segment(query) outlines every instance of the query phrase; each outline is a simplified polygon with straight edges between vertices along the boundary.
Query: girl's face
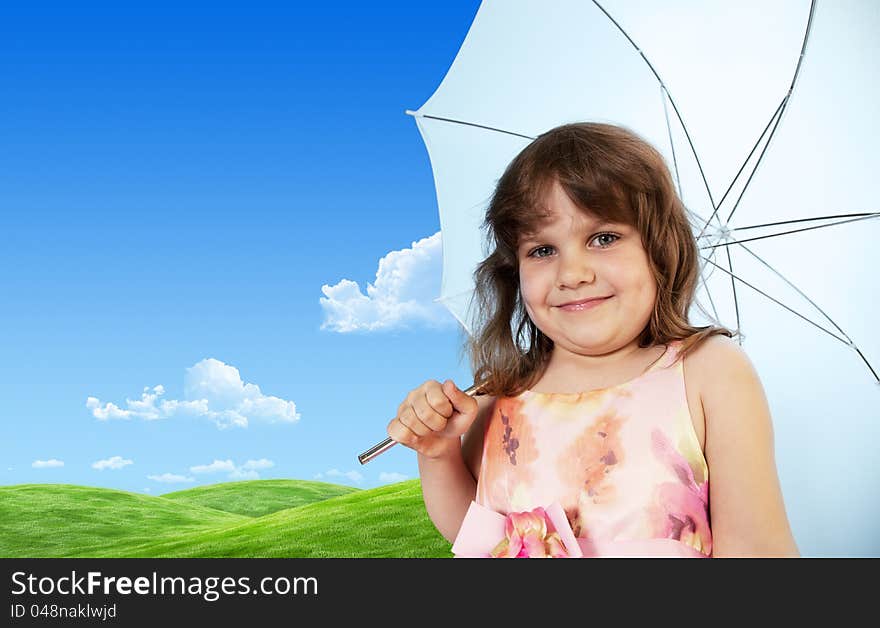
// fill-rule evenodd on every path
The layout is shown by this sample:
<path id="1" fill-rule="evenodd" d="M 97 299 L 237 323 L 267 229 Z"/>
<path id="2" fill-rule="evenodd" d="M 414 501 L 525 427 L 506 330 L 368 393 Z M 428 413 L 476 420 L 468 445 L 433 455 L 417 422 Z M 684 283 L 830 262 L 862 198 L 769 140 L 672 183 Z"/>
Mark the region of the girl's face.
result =
<path id="1" fill-rule="evenodd" d="M 519 262 L 520 290 L 527 311 L 534 324 L 554 342 L 554 354 L 599 355 L 620 349 L 636 341 L 650 319 L 658 292 L 638 231 L 631 226 L 614 223 L 601 224 L 595 216 L 587 216 L 569 199 L 558 182 L 554 182 L 547 200 L 554 219 L 538 235 L 521 240 L 517 254 Z M 561 308 L 564 304 L 593 297 L 610 297 L 587 309 L 568 311 Z"/>

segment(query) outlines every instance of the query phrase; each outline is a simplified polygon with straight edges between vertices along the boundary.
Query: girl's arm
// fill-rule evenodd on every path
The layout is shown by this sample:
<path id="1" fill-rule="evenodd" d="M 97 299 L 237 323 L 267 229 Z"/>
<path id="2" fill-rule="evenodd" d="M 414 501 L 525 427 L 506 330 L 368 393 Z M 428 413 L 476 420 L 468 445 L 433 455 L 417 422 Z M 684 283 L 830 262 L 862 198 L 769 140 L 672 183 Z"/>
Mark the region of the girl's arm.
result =
<path id="1" fill-rule="evenodd" d="M 476 397 L 479 409 L 477 417 L 463 437 L 463 445 L 451 447 L 445 454 L 432 458 L 418 454 L 418 462 L 424 503 L 429 516 L 437 529 L 450 543 L 454 542 L 469 506 L 476 495 L 476 478 L 478 473 L 483 431 L 487 414 L 491 411 L 493 398 L 485 395 Z"/>
<path id="2" fill-rule="evenodd" d="M 424 502 L 428 514 L 438 531 L 452 544 L 455 540 L 468 508 L 476 493 L 476 482 L 464 462 L 460 447 L 441 457 L 430 458 L 418 453 L 418 463 Z"/>
<path id="3" fill-rule="evenodd" d="M 694 353 L 694 360 L 700 362 L 697 371 L 703 373 L 700 384 L 701 399 L 706 419 L 706 457 L 709 468 L 709 498 L 714 557 L 800 557 L 786 513 L 775 462 L 773 427 L 767 400 L 759 377 L 750 360 L 735 340 L 722 336 L 713 336 L 702 343 Z"/>

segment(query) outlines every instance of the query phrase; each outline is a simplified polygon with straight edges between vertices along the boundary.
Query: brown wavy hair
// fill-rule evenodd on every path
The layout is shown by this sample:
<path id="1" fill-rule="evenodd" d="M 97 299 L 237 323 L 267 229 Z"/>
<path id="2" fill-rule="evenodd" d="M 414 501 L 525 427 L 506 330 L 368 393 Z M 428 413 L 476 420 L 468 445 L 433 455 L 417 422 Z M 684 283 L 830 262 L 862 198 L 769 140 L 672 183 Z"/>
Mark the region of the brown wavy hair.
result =
<path id="1" fill-rule="evenodd" d="M 582 210 L 603 219 L 628 224 L 639 231 L 657 287 L 657 296 L 651 318 L 639 337 L 639 346 L 644 348 L 684 339 L 679 357 L 684 357 L 704 340 L 719 333 L 732 338 L 740 333 L 720 326 L 693 327 L 687 316 L 695 295 L 700 270 L 698 249 L 684 206 L 676 192 L 668 167 L 661 154 L 641 137 L 623 127 L 599 123 L 576 123 L 559 126 L 540 135 L 513 159 L 497 183 L 482 225 L 495 249 L 474 271 L 475 292 L 470 306 L 478 309 L 474 332 L 463 340 L 462 350 L 468 352 L 474 379 L 483 393 L 495 396 L 515 396 L 536 384 L 548 366 L 554 342 L 533 324 L 521 300 L 517 251 L 521 236 L 535 232 L 551 219 L 544 201 L 553 182 L 557 180 L 572 202 Z"/>

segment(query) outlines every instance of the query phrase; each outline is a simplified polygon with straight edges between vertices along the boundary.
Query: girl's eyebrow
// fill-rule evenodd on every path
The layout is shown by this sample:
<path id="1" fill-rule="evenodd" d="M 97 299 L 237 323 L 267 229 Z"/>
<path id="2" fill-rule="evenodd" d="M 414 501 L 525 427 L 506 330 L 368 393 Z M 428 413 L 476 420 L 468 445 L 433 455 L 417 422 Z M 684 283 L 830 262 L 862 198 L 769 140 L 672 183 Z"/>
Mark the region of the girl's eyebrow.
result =
<path id="1" fill-rule="evenodd" d="M 523 233 L 520 242 L 521 245 L 532 243 L 536 243 L 541 240 L 547 238 L 544 234 L 544 230 L 540 230 L 532 233 Z M 598 221 L 590 221 L 586 229 L 587 231 L 616 226 L 623 226 L 622 223 L 617 223 L 610 220 L 600 220 Z"/>

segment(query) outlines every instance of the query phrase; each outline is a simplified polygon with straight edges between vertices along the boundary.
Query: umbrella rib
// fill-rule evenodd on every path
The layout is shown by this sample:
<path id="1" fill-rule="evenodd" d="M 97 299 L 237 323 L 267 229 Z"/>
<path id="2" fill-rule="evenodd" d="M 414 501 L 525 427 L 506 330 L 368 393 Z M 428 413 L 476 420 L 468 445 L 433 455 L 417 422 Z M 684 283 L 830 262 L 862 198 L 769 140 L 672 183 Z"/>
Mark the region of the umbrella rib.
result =
<path id="1" fill-rule="evenodd" d="M 809 227 L 760 236 L 739 240 L 732 240 L 729 242 L 724 242 L 710 245 L 700 246 L 701 249 L 722 247 L 726 247 L 732 244 L 737 244 L 790 234 L 829 227 L 868 219 L 877 218 L 880 214 L 874 214 L 864 215 L 863 217 L 826 224 Z"/>
<path id="2" fill-rule="evenodd" d="M 715 316 L 715 320 L 720 322 L 721 318 L 718 311 L 713 299 L 712 298 L 711 293 L 707 284 L 705 280 L 701 275 L 701 280 L 705 289 L 713 312 Z"/>
<path id="3" fill-rule="evenodd" d="M 745 245 L 741 245 L 745 250 L 768 268 L 779 277 L 787 284 L 796 291 L 812 305 L 845 337 L 850 344 L 852 344 L 852 340 L 832 318 L 828 314 L 793 283 L 790 281 L 771 265 Z"/>
<path id="4" fill-rule="evenodd" d="M 773 127 L 761 152 L 748 178 L 742 188 L 738 197 L 725 222 L 729 223 L 738 206 L 749 186 L 751 181 L 756 173 L 771 143 L 773 137 L 782 119 L 782 115 L 787 105 L 790 96 L 790 92 L 783 100 L 780 107 L 777 110 L 779 113 L 775 120 Z"/>
<path id="5" fill-rule="evenodd" d="M 766 144 L 757 161 L 733 208 L 725 221 L 729 223 L 741 200 L 751 180 L 761 163 L 764 155 L 771 142 L 777 128 L 783 117 L 785 110 L 793 92 L 801 67 L 808 43 L 815 11 L 815 0 L 811 1 L 809 14 L 801 49 L 796 67 L 787 93 L 783 100 L 781 109 Z"/>
<path id="6" fill-rule="evenodd" d="M 711 220 L 716 214 L 732 189 L 735 183 L 742 173 L 757 148 L 760 144 L 774 120 L 778 121 L 778 117 L 784 104 L 787 99 L 783 99 L 777 107 L 758 139 L 755 143 L 749 154 L 744 161 L 736 175 L 732 179 L 730 184 L 712 215 L 702 228 L 698 236 L 698 238 L 703 236 L 706 228 Z M 744 191 L 752 177 L 750 176 L 743 189 Z M 769 137 L 764 149 L 764 151 L 769 144 Z M 758 161 L 760 163 L 760 157 Z M 757 163 L 755 167 L 757 169 Z M 753 169 L 752 176 L 754 173 Z"/>
<path id="7" fill-rule="evenodd" d="M 823 327 L 767 294 L 743 279 L 737 276 L 703 256 L 704 260 L 716 266 L 724 272 L 732 275 L 733 277 L 777 304 L 816 327 L 835 338 L 844 344 L 852 347 L 851 343 L 844 340 L 832 332 Z"/>
<path id="8" fill-rule="evenodd" d="M 701 223 L 703 220 L 703 218 L 694 212 L 686 208 L 685 207 L 685 211 L 689 214 L 688 215 L 695 218 L 697 223 Z M 689 220 L 689 224 L 692 230 L 695 228 L 695 221 Z M 712 248 L 712 252 L 711 254 L 713 258 L 715 253 L 716 248 Z M 708 238 L 708 233 L 707 236 L 703 236 Z"/>
<path id="9" fill-rule="evenodd" d="M 661 83 L 661 98 L 663 105 L 664 113 L 673 161 L 679 197 L 682 197 L 683 193 L 681 185 L 680 176 L 675 149 L 668 112 L 668 108 L 666 102 L 666 98 L 663 94 L 669 95 L 664 84 Z"/>
<path id="10" fill-rule="evenodd" d="M 862 353 L 858 347 L 853 345 L 853 349 L 857 352 L 860 357 L 869 369 L 873 375 L 878 384 L 880 384 L 880 378 L 876 372 L 868 361 Z"/>
<path id="11" fill-rule="evenodd" d="M 838 218 L 863 217 L 880 217 L 880 212 L 875 212 L 871 213 L 843 214 L 799 219 L 754 225 L 740 227 L 730 228 L 731 232 L 736 231 L 788 224 L 792 224 L 802 222 L 807 222 L 819 220 L 826 220 Z"/>
<path id="12" fill-rule="evenodd" d="M 702 282 L 709 300 L 716 321 L 720 322 L 721 318 L 713 299 L 704 275 L 703 272 L 699 273 L 700 281 Z M 683 207 L 688 215 L 696 219 L 696 223 L 701 223 L 704 219 L 696 213 L 686 207 Z M 689 220 L 689 224 L 693 230 L 695 222 Z M 714 257 L 716 251 L 713 247 L 710 257 Z"/>
<path id="13" fill-rule="evenodd" d="M 658 73 L 644 53 L 617 21 L 613 18 L 597 0 L 593 0 L 593 2 L 617 28 L 641 56 L 666 93 L 685 134 L 692 153 L 699 169 L 708 197 L 713 208 L 717 211 L 717 207 L 712 196 L 711 189 L 706 178 L 701 161 L 694 146 L 686 125 L 672 97 Z"/>
<path id="14" fill-rule="evenodd" d="M 415 117 L 419 117 L 449 122 L 457 124 L 466 125 L 515 136 L 534 141 L 536 138 L 518 133 L 497 128 L 465 121 L 442 117 L 425 114 L 416 114 L 415 112 L 407 111 L 406 113 Z"/>
<path id="15" fill-rule="evenodd" d="M 699 273 L 699 278 L 705 288 L 706 293 L 708 297 L 716 321 L 720 322 L 720 316 L 714 301 L 703 273 Z M 686 207 L 683 207 L 688 215 L 696 218 L 702 221 L 702 217 L 701 217 Z M 714 257 L 715 253 L 714 248 L 710 256 Z M 689 221 L 692 229 L 695 224 Z M 701 309 L 705 312 L 701 305 Z"/>
<path id="16" fill-rule="evenodd" d="M 730 253 L 730 249 L 725 249 L 727 254 L 728 264 L 730 268 L 731 284 L 734 301 L 736 319 L 737 323 L 737 330 L 742 329 L 738 304 L 736 285 L 734 280 L 735 276 L 733 272 L 731 255 Z M 741 345 L 742 341 L 740 336 L 739 344 Z"/>
<path id="17" fill-rule="evenodd" d="M 846 339 L 845 341 L 841 339 L 814 323 L 812 323 L 818 327 L 854 349 L 871 372 L 877 382 L 880 383 L 880 378 L 868 360 L 848 335 L 827 313 L 795 285 L 785 277 L 771 265 L 755 253 L 748 247 L 742 245 L 743 248 L 778 276 L 802 296 L 826 318 Z M 782 303 L 776 302 L 785 307 Z M 802 316 L 805 320 L 809 320 Z M 741 244 L 741 242 L 736 243 Z"/>
<path id="18" fill-rule="evenodd" d="M 806 51 L 807 44 L 812 26 L 815 9 L 816 0 L 811 0 L 811 4 L 804 38 L 797 65 L 795 69 L 789 89 L 788 93 L 789 97 L 793 91 Z"/>
<path id="19" fill-rule="evenodd" d="M 730 192 L 733 188 L 736 181 L 741 175 L 752 156 L 754 154 L 771 125 L 779 113 L 785 101 L 783 100 L 779 104 L 752 148 L 748 155 L 743 162 L 739 170 L 732 180 L 729 186 L 719 202 L 719 208 L 723 205 L 725 200 Z"/>
<path id="20" fill-rule="evenodd" d="M 703 314 L 712 319 L 717 326 L 722 324 L 718 316 L 717 311 L 714 310 L 714 302 L 713 305 L 713 311 L 715 311 L 715 315 L 714 317 L 710 314 L 706 310 L 702 303 L 697 298 L 693 301 Z M 710 294 L 709 296 L 710 302 L 712 302 Z M 708 289 L 707 287 L 707 295 L 708 293 Z"/>
<path id="21" fill-rule="evenodd" d="M 467 289 L 454 294 L 442 295 L 434 299 L 435 302 L 441 302 L 453 299 L 470 294 L 474 291 L 471 289 Z"/>

